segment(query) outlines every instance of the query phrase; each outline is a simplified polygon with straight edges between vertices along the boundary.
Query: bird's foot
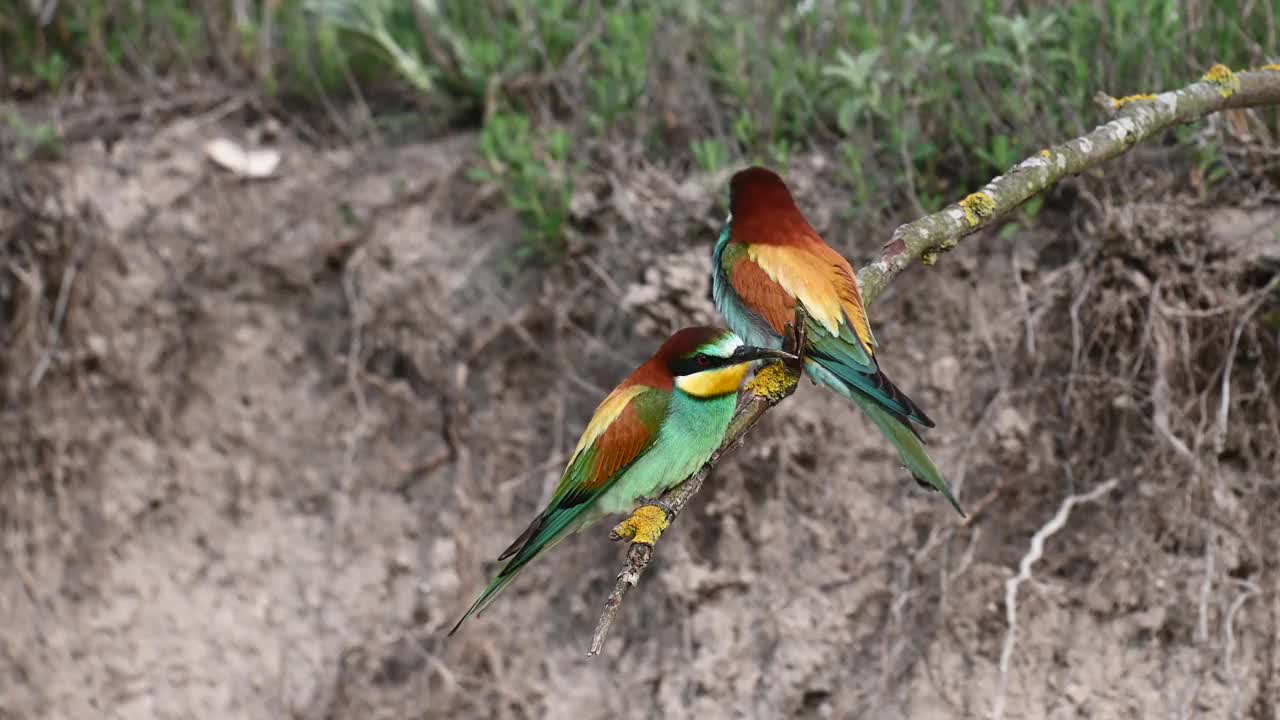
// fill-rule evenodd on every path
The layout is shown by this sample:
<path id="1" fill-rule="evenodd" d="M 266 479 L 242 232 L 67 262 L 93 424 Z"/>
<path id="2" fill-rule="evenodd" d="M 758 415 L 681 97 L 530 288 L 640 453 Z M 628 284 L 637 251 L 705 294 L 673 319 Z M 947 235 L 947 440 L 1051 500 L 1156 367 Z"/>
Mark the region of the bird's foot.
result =
<path id="1" fill-rule="evenodd" d="M 793 321 L 785 325 L 783 336 L 783 350 L 797 356 L 796 360 L 787 362 L 802 370 L 807 338 L 807 313 L 802 304 L 796 304 L 795 309 L 795 315 Z"/>
<path id="2" fill-rule="evenodd" d="M 653 546 L 667 528 L 677 513 L 667 502 L 656 499 L 647 499 L 625 520 L 613 528 L 610 537 L 614 542 L 626 539 L 636 543 Z"/>

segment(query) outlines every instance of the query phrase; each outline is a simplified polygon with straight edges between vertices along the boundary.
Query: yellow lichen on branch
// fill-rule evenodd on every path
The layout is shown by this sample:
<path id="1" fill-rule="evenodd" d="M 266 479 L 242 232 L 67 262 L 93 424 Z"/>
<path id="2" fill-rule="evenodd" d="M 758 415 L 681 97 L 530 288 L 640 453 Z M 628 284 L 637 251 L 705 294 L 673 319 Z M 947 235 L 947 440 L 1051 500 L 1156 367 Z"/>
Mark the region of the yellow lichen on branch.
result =
<path id="1" fill-rule="evenodd" d="M 959 205 L 964 212 L 966 221 L 971 227 L 975 227 L 992 214 L 996 207 L 995 201 L 987 192 L 978 192 L 970 195 L 961 200 Z"/>
<path id="2" fill-rule="evenodd" d="M 1152 94 L 1136 94 L 1118 98 L 1112 99 L 1113 109 L 1119 109 L 1134 102 L 1147 101 L 1151 101 L 1156 99 L 1156 95 Z"/>
<path id="3" fill-rule="evenodd" d="M 1239 91 L 1241 86 L 1240 80 L 1227 66 L 1220 64 L 1216 64 L 1202 77 L 1203 81 L 1209 82 L 1217 86 L 1219 94 L 1224 98 L 1230 98 L 1234 93 Z"/>
<path id="4" fill-rule="evenodd" d="M 945 239 L 935 247 L 927 249 L 921 256 L 921 262 L 927 266 L 932 266 L 936 263 L 940 253 L 948 251 L 954 248 L 957 244 L 954 239 Z"/>
<path id="5" fill-rule="evenodd" d="M 746 390 L 754 396 L 779 400 L 792 392 L 798 381 L 798 377 L 789 371 L 782 362 L 772 362 L 760 369 L 752 380 L 747 383 Z"/>

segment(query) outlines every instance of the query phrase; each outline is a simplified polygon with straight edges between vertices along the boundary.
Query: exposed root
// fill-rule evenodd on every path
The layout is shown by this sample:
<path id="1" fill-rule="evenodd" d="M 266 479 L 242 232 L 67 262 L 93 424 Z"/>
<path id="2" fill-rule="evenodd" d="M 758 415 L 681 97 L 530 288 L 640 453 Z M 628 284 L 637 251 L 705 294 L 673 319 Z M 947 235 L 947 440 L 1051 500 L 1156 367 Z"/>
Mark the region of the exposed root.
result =
<path id="1" fill-rule="evenodd" d="M 1022 583 L 1031 579 L 1031 566 L 1043 557 L 1045 541 L 1064 527 L 1075 505 L 1096 500 L 1116 487 L 1118 481 L 1113 478 L 1103 483 L 1087 493 L 1080 495 L 1073 494 L 1066 498 L 1055 515 L 1033 535 L 1029 550 L 1020 561 L 1018 574 L 1006 582 L 1005 604 L 1008 628 L 1000 657 L 998 688 L 992 711 L 992 719 L 999 720 L 1004 717 L 1007 694 L 1009 669 L 1018 635 L 1017 601 L 1019 589 Z"/>

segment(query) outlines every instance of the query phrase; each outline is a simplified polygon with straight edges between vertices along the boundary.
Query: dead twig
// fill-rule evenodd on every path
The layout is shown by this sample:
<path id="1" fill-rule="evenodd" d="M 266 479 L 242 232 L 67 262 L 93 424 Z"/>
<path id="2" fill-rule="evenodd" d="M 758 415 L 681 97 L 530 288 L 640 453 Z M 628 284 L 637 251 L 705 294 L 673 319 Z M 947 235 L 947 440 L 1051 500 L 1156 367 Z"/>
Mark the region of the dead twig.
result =
<path id="1" fill-rule="evenodd" d="M 1151 390 L 1152 414 L 1152 424 L 1158 435 L 1165 440 L 1174 451 L 1192 465 L 1198 475 L 1200 471 L 1199 460 L 1186 443 L 1175 434 L 1170 424 L 1170 377 L 1176 357 L 1175 342 L 1170 336 L 1171 329 L 1161 323 L 1152 327 L 1152 336 L 1155 349 L 1155 372 Z M 1150 297 L 1150 318 L 1156 315 L 1156 298 L 1159 292 L 1159 284 L 1152 286 Z"/>
<path id="2" fill-rule="evenodd" d="M 331 532 L 329 558 L 335 564 L 339 557 L 337 547 L 346 530 L 355 491 L 355 479 L 357 475 L 357 461 L 361 447 L 369 433 L 370 416 L 366 393 L 361 378 L 362 359 L 364 354 L 363 339 L 368 311 L 358 281 L 358 271 L 366 256 L 363 245 L 351 255 L 344 269 L 342 281 L 344 294 L 350 316 L 349 336 L 345 355 L 342 359 L 346 373 L 346 380 L 356 405 L 356 417 L 347 432 L 339 483 L 339 491 L 335 496 L 335 507 Z"/>
<path id="3" fill-rule="evenodd" d="M 62 281 L 56 301 L 53 315 L 48 328 L 48 335 L 44 351 L 32 373 L 29 382 L 29 386 L 32 390 L 39 385 L 52 362 L 60 344 L 61 333 L 72 286 L 77 274 L 77 265 L 71 262 L 64 268 Z"/>
<path id="4" fill-rule="evenodd" d="M 1213 445 L 1215 454 L 1221 455 L 1224 449 L 1227 434 L 1231 388 L 1230 380 L 1241 336 L 1246 326 L 1265 301 L 1268 292 L 1280 285 L 1280 275 L 1276 275 L 1257 295 L 1250 306 L 1244 313 L 1234 329 L 1223 372 L 1218 410 L 1216 416 L 1216 425 L 1213 432 Z"/>
<path id="5" fill-rule="evenodd" d="M 1231 580 L 1245 589 L 1230 604 L 1223 623 L 1224 640 L 1223 655 L 1223 673 L 1230 683 L 1232 697 L 1230 718 L 1241 717 L 1240 708 L 1240 694 L 1239 679 L 1234 672 L 1233 659 L 1235 648 L 1234 624 L 1236 615 L 1248 600 L 1261 593 L 1261 589 L 1254 583 L 1233 579 Z"/>
<path id="6" fill-rule="evenodd" d="M 976 502 L 972 504 L 967 517 L 962 521 L 961 525 L 965 527 L 973 526 L 977 520 L 989 506 L 999 498 L 1002 489 L 1000 486 L 996 486 Z"/>

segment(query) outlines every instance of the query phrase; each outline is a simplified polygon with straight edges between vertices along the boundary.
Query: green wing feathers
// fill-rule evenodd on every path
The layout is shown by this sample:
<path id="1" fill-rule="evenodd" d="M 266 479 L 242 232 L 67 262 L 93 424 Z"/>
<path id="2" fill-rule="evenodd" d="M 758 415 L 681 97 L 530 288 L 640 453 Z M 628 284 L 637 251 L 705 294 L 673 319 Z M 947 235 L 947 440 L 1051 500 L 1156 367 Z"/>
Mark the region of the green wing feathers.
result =
<path id="1" fill-rule="evenodd" d="M 832 336 L 822 325 L 811 320 L 808 324 L 809 344 L 809 357 L 844 382 L 882 405 L 884 409 L 930 428 L 935 426 L 934 422 L 902 391 L 880 370 L 876 361 L 869 356 L 847 325 L 841 326 L 839 338 Z"/>
<path id="2" fill-rule="evenodd" d="M 468 618 L 485 610 L 533 558 L 553 547 L 575 530 L 575 521 L 580 519 L 590 504 L 580 503 L 566 508 L 550 508 L 538 516 L 524 533 L 501 555 L 499 559 L 511 558 L 507 564 L 487 585 L 468 610 L 449 632 L 451 637 Z"/>
<path id="3" fill-rule="evenodd" d="M 592 510 L 600 496 L 607 492 L 632 463 L 651 447 L 656 438 L 670 398 L 670 391 L 644 387 L 639 389 L 621 388 L 600 405 L 584 433 L 584 438 L 592 438 L 586 447 L 580 447 L 570 461 L 548 505 L 497 559 L 509 561 L 488 584 L 448 635 L 453 635 L 468 618 L 485 610 L 530 561 L 598 517 Z M 616 395 L 619 402 L 611 404 Z"/>

